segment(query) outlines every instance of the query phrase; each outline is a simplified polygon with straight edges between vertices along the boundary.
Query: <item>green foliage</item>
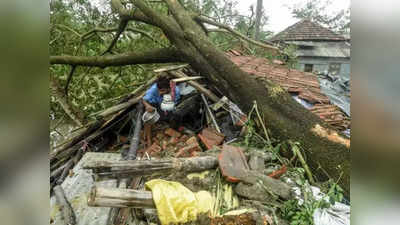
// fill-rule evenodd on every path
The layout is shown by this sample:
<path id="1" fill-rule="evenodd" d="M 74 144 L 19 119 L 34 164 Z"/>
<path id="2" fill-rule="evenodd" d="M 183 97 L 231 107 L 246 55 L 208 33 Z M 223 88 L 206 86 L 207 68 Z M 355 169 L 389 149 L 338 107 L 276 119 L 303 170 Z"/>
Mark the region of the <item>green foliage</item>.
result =
<path id="1" fill-rule="evenodd" d="M 97 56 L 105 51 L 114 37 L 115 32 L 102 32 L 94 33 L 86 39 L 81 39 L 82 35 L 96 28 L 118 28 L 119 20 L 117 14 L 112 11 L 108 1 L 101 1 L 100 5 L 94 1 L 78 0 L 74 1 L 60 0 L 50 0 L 50 34 L 49 49 L 50 55 L 64 55 Z M 106 108 L 116 103 L 117 97 L 130 92 L 137 88 L 142 83 L 153 75 L 151 71 L 158 65 L 138 66 L 136 65 L 101 69 L 95 68 L 77 67 L 69 85 L 68 96 L 69 102 L 84 112 L 86 116 Z M 218 22 L 229 26 L 250 37 L 254 31 L 255 14 L 252 6 L 249 10 L 249 15 L 241 15 L 237 9 L 237 1 L 231 0 L 180 0 L 186 9 L 213 19 Z M 139 33 L 125 31 L 120 37 L 112 50 L 112 55 L 129 51 L 139 52 L 151 49 L 170 45 L 169 41 L 160 29 L 146 24 L 130 21 L 127 28 L 136 28 L 150 34 L 151 38 Z M 211 32 L 210 38 L 220 49 L 227 50 L 244 44 L 251 54 L 260 54 L 256 47 L 245 44 L 229 34 L 218 32 Z M 50 74 L 61 86 L 65 87 L 68 75 L 72 67 L 61 65 L 51 65 Z M 53 95 L 50 101 L 50 105 L 52 118 L 61 118 L 64 113 Z M 165 4 L 157 3 L 148 4 L 160 13 L 167 14 L 168 10 Z M 262 142 L 258 136 L 249 134 L 247 140 L 251 142 Z M 263 15 L 261 27 L 267 23 L 268 17 Z M 132 4 L 128 1 L 124 1 L 125 7 L 133 9 Z M 270 32 L 261 30 L 262 38 L 266 38 Z"/>
<path id="2" fill-rule="evenodd" d="M 285 60 L 288 67 L 293 69 L 296 68 L 297 63 L 298 63 L 296 51 L 297 51 L 297 47 L 296 45 L 290 44 L 283 49 L 283 53 L 285 54 L 286 60 Z"/>
<path id="3" fill-rule="evenodd" d="M 287 175 L 295 179 L 296 184 L 300 186 L 304 197 L 304 201 L 301 205 L 297 199 L 291 200 L 286 201 L 280 209 L 281 215 L 282 217 L 290 222 L 290 225 L 308 225 L 313 224 L 313 215 L 316 209 L 321 208 L 328 208 L 336 202 L 342 202 L 343 198 L 343 191 L 337 184 L 330 181 L 331 186 L 327 194 L 326 194 L 328 201 L 324 198 L 317 200 L 314 198 L 309 188 L 310 186 L 304 175 L 305 173 L 304 168 L 290 168 Z"/>
<path id="4" fill-rule="evenodd" d="M 288 7 L 291 11 L 295 18 L 303 19 L 308 18 L 320 24 L 325 26 L 334 31 L 344 34 L 350 34 L 350 7 L 334 12 L 328 12 L 329 7 L 332 3 L 332 0 L 309 0 L 306 2 L 299 3 Z"/>
<path id="5" fill-rule="evenodd" d="M 108 5 L 101 7 L 94 5 L 89 1 L 75 1 L 53 0 L 50 3 L 50 40 L 49 44 L 50 55 L 71 55 L 94 56 L 100 55 L 108 46 L 114 37 L 115 32 L 111 33 L 97 33 L 82 42 L 80 36 L 85 33 L 97 27 L 104 28 L 108 28 L 117 27 L 119 21 Z M 71 81 L 69 88 L 69 102 L 84 112 L 86 116 L 115 104 L 114 98 L 128 93 L 132 91 L 153 75 L 151 71 L 157 65 L 135 66 L 116 67 L 107 69 L 93 68 L 77 67 Z M 164 45 L 169 45 L 169 42 L 158 28 L 143 24 L 131 22 L 128 27 L 136 28 L 145 31 L 158 41 L 156 42 L 140 34 L 131 32 L 124 32 L 113 49 L 113 53 L 122 53 L 128 51 L 142 51 Z M 67 77 L 71 70 L 70 66 L 54 65 L 50 67 L 50 74 L 60 83 L 61 87 L 65 87 Z M 51 97 L 50 104 L 51 114 L 53 118 L 61 118 L 64 113 L 60 106 L 56 102 L 54 97 Z M 166 12 L 165 6 L 159 3 L 157 7 L 165 7 L 159 10 Z"/>

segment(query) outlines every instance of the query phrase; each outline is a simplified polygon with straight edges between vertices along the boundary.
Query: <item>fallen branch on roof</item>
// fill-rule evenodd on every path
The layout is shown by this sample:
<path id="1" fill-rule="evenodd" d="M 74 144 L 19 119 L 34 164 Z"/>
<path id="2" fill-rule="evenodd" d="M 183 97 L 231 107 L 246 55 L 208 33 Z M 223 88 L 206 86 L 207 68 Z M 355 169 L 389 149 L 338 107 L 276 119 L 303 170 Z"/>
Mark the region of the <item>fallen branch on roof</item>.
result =
<path id="1" fill-rule="evenodd" d="M 207 18 L 203 16 L 197 16 L 196 15 L 195 20 L 200 22 L 205 23 L 216 26 L 220 28 L 225 29 L 227 32 L 231 34 L 247 41 L 250 43 L 255 45 L 269 50 L 276 54 L 280 54 L 281 53 L 279 49 L 280 48 L 275 47 L 271 45 L 265 44 L 258 41 L 252 39 L 244 35 L 237 31 L 236 31 L 228 26 L 214 21 Z M 212 31 L 216 31 L 220 32 L 220 30 L 209 30 Z"/>

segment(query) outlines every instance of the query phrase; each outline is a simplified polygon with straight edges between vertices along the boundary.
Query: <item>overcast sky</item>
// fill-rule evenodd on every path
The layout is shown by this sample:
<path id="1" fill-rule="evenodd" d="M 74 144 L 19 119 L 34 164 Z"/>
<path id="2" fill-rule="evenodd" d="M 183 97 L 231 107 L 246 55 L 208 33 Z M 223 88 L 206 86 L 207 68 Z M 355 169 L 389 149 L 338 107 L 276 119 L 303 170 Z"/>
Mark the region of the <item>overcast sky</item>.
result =
<path id="1" fill-rule="evenodd" d="M 297 22 L 299 20 L 292 17 L 289 10 L 285 5 L 293 5 L 298 3 L 307 2 L 307 0 L 263 0 L 263 5 L 267 15 L 269 16 L 269 22 L 266 28 L 276 33 L 281 31 L 287 27 Z M 347 9 L 350 4 L 350 0 L 332 0 L 332 4 L 328 10 L 332 12 L 333 11 L 337 11 L 343 9 Z M 251 4 L 256 5 L 257 0 L 237 0 L 239 4 L 238 4 L 240 12 L 244 13 L 248 13 L 248 10 Z"/>
<path id="2" fill-rule="evenodd" d="M 266 29 L 272 31 L 276 33 L 297 22 L 299 20 L 292 17 L 289 9 L 285 6 L 292 5 L 309 1 L 310 0 L 263 0 L 263 5 L 267 15 L 269 16 L 269 22 L 265 28 Z M 328 11 L 333 12 L 338 11 L 342 9 L 347 9 L 350 4 L 350 0 L 332 0 L 332 3 L 328 10 Z M 257 0 L 236 0 L 238 3 L 238 10 L 243 14 L 249 14 L 249 8 L 251 4 L 256 5 Z M 109 4 L 109 0 L 89 0 L 99 5 Z"/>

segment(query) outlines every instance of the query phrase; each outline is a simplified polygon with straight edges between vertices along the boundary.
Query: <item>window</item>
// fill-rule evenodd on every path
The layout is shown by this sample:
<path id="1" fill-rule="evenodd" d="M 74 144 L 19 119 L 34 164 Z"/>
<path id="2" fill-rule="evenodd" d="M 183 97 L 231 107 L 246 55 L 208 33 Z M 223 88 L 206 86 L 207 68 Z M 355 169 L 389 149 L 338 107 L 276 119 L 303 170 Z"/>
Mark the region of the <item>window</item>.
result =
<path id="1" fill-rule="evenodd" d="M 304 68 L 304 72 L 313 72 L 313 64 L 305 64 Z"/>
<path id="2" fill-rule="evenodd" d="M 341 64 L 339 63 L 330 63 L 329 66 L 329 74 L 334 75 L 338 75 L 340 72 L 341 68 Z"/>

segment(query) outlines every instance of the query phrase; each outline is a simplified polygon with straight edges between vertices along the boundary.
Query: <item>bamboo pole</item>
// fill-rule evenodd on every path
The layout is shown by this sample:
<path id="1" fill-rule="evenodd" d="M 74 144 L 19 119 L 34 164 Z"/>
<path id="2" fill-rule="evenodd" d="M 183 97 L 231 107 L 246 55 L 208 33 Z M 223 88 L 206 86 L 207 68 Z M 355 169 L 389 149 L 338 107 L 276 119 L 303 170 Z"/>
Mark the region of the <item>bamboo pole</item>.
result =
<path id="1" fill-rule="evenodd" d="M 114 161 L 93 161 L 89 162 L 82 167 L 85 169 L 92 169 L 95 175 L 97 175 L 99 178 L 106 179 L 125 178 L 140 175 L 147 175 L 152 174 L 158 172 L 176 172 L 180 171 L 191 172 L 198 172 L 210 169 L 216 168 L 218 165 L 218 161 L 216 157 L 210 156 L 202 156 L 204 157 L 181 158 L 173 158 L 169 160 L 162 159 L 152 160 L 144 160 L 138 161 L 134 160 Z"/>
<path id="2" fill-rule="evenodd" d="M 104 188 L 95 186 L 90 191 L 87 204 L 92 207 L 102 207 L 125 208 L 155 208 L 151 191 L 145 191 L 129 189 L 115 188 Z"/>

